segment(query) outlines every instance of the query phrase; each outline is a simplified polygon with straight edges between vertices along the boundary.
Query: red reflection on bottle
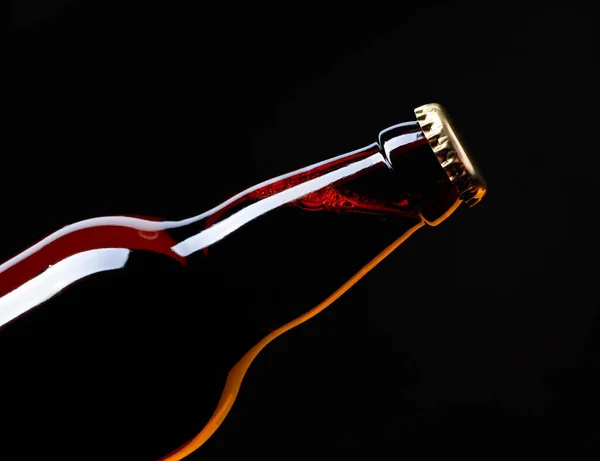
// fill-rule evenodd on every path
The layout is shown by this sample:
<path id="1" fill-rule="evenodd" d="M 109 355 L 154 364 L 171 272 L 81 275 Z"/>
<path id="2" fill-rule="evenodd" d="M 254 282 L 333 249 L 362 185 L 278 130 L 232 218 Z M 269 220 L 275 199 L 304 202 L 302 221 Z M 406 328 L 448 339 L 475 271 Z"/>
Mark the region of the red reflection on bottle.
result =
<path id="1" fill-rule="evenodd" d="M 57 238 L 30 255 L 5 270 L 0 278 L 0 297 L 12 291 L 53 265 L 68 257 L 87 250 L 107 248 L 124 248 L 134 250 L 147 250 L 166 255 L 178 261 L 182 264 L 186 262 L 185 258 L 173 252 L 171 248 L 176 243 L 166 231 L 147 231 L 135 228 L 116 225 L 98 225 L 73 231 Z M 159 221 L 155 218 L 140 218 L 149 221 Z"/>

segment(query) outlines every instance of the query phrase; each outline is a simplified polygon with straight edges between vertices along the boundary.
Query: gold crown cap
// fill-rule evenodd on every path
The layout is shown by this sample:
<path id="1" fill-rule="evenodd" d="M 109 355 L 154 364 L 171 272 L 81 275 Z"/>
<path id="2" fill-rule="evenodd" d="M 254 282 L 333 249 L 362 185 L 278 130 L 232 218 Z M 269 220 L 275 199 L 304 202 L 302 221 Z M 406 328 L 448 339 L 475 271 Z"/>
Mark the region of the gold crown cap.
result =
<path id="1" fill-rule="evenodd" d="M 441 105 L 433 103 L 420 106 L 414 110 L 418 122 L 437 158 L 448 177 L 457 189 L 461 199 L 470 207 L 480 202 L 487 192 L 487 186 L 480 172 L 471 158 L 453 125 L 448 113 Z"/>

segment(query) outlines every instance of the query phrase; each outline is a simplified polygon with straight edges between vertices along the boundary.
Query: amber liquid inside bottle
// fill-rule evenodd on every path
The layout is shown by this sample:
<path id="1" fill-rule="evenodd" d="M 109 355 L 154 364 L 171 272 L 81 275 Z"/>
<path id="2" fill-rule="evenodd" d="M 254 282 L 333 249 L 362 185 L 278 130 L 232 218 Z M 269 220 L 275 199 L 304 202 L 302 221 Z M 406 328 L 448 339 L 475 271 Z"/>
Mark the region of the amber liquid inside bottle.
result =
<path id="1" fill-rule="evenodd" d="M 380 251 L 410 229 L 424 222 L 413 202 L 428 201 L 428 209 L 445 210 L 458 196 L 432 155 L 417 122 L 398 127 L 400 140 L 392 151 L 401 161 L 384 155 L 377 143 L 352 153 L 340 156 L 265 182 L 243 192 L 198 217 L 176 222 L 115 218 L 76 227 L 44 242 L 12 265 L 5 264 L 0 275 L 0 314 L 5 313 L 0 331 L 3 351 L 18 351 L 17 358 L 5 357 L 3 394 L 12 396 L 2 416 L 11 423 L 11 439 L 27 460 L 27 440 L 36 440 L 36 450 L 61 459 L 78 459 L 89 450 L 99 459 L 159 459 L 197 434 L 211 417 L 220 399 L 230 369 L 260 340 L 321 302 Z M 410 169 L 434 171 L 437 179 L 415 178 Z"/>

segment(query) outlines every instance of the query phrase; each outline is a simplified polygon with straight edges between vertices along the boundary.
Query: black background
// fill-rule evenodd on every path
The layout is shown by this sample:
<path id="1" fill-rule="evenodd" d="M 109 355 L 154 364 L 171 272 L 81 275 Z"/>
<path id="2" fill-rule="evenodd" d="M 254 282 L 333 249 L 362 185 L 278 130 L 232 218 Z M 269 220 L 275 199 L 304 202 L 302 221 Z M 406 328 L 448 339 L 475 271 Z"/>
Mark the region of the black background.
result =
<path id="1" fill-rule="evenodd" d="M 420 231 L 323 315 L 271 344 L 252 366 L 234 408 L 217 433 L 190 459 L 289 458 L 302 454 L 324 459 L 360 453 L 372 459 L 427 459 L 434 456 L 540 456 L 559 453 L 574 459 L 596 459 L 600 453 L 600 334 L 598 318 L 596 215 L 598 208 L 598 92 L 596 66 L 600 22 L 589 7 L 573 2 L 561 6 L 527 3 L 415 2 L 388 6 L 369 1 L 335 7 L 290 3 L 259 5 L 185 3 L 50 1 L 19 0 L 15 3 L 13 60 L 8 70 L 14 82 L 7 92 L 10 110 L 1 171 L 3 259 L 60 226 L 86 217 L 122 213 L 156 216 L 189 216 L 258 181 L 369 144 L 383 127 L 412 119 L 412 108 L 427 102 L 441 102 L 451 113 L 486 175 L 490 192 L 480 206 L 460 212 L 439 227 Z"/>

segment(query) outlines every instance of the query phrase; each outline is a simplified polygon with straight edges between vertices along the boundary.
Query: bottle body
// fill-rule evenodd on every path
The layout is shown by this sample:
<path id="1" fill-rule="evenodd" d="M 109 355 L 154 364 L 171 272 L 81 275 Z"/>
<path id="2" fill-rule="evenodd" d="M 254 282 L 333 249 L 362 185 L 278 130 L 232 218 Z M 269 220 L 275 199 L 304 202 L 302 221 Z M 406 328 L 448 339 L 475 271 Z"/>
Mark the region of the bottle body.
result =
<path id="1" fill-rule="evenodd" d="M 433 157 L 421 167 L 419 181 L 403 166 L 414 165 L 411 155 L 430 146 L 419 125 L 412 122 L 396 126 L 372 145 L 257 184 L 200 215 L 175 222 L 122 216 L 92 219 L 65 227 L 0 266 L 0 334 L 4 349 L 16 352 L 6 360 L 4 370 L 14 378 L 3 383 L 5 395 L 14 395 L 14 406 L 5 412 L 13 422 L 13 432 L 45 441 L 49 453 L 65 456 L 65 447 L 77 451 L 95 443 L 104 457 L 147 459 L 169 452 L 199 431 L 216 408 L 229 372 L 256 343 L 324 300 L 374 256 L 408 230 L 425 222 L 435 225 L 461 200 Z M 66 427 L 44 440 L 45 427 L 55 425 L 58 412 L 66 416 Z M 108 429 L 98 421 L 114 420 Z M 113 451 L 116 446 L 123 447 L 117 457 Z"/>

